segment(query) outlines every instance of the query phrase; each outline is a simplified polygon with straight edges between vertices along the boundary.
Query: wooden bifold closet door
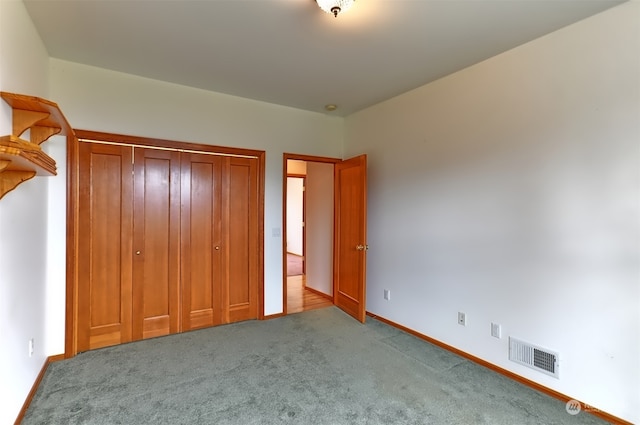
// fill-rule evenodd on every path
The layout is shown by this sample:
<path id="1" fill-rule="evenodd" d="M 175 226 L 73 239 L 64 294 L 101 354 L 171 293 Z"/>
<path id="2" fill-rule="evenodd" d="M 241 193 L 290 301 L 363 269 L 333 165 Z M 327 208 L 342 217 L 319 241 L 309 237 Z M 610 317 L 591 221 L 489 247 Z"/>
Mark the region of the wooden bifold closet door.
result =
<path id="1" fill-rule="evenodd" d="M 132 341 L 132 271 L 133 253 L 132 249 L 133 209 L 132 149 L 119 146 L 81 143 L 79 151 L 79 187 L 78 232 L 81 236 L 78 240 L 78 303 L 77 346 L 80 351 Z"/>
<path id="2" fill-rule="evenodd" d="M 149 149 L 135 148 L 134 152 L 133 249 L 133 290 L 132 339 L 136 340 L 175 333 L 179 331 L 180 262 L 180 152 Z"/>
<path id="3" fill-rule="evenodd" d="M 181 181 L 182 186 L 181 247 L 181 268 L 183 288 L 182 295 L 182 324 L 184 330 L 216 325 L 223 322 L 222 301 L 222 284 L 225 271 L 222 266 L 226 256 L 222 246 L 224 241 L 222 235 L 222 198 L 221 194 L 222 178 L 222 158 L 217 156 L 190 154 L 183 154 Z"/>
<path id="4" fill-rule="evenodd" d="M 79 231 L 77 348 L 81 351 L 194 329 L 258 317 L 258 262 L 260 254 L 258 224 L 258 159 L 111 144 L 82 143 L 79 147 Z"/>

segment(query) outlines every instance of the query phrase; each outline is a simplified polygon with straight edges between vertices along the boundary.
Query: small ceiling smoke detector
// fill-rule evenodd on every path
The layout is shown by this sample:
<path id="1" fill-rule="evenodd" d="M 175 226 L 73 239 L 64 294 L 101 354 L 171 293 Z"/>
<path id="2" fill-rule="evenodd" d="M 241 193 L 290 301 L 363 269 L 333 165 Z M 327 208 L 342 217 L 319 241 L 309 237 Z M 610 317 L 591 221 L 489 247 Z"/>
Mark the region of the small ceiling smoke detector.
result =
<path id="1" fill-rule="evenodd" d="M 337 17 L 339 13 L 347 11 L 353 4 L 355 0 L 316 0 L 319 7 L 326 12 L 334 15 L 334 17 Z"/>

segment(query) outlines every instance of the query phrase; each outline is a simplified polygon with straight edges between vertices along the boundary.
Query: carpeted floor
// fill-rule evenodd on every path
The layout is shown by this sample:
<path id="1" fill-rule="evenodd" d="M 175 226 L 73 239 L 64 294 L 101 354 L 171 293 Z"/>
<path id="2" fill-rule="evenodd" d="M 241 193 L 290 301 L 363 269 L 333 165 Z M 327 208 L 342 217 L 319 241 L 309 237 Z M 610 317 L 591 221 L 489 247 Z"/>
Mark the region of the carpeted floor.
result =
<path id="1" fill-rule="evenodd" d="M 251 321 L 148 340 L 88 352 L 50 366 L 26 414 L 23 424 L 296 424 L 520 424 L 598 424 L 605 423 L 588 414 L 568 415 L 563 403 L 371 318 L 363 326 L 334 307 L 264 321 Z"/>
<path id="2" fill-rule="evenodd" d="M 287 276 L 295 276 L 302 275 L 303 273 L 302 261 L 302 257 L 293 254 L 287 253 Z"/>

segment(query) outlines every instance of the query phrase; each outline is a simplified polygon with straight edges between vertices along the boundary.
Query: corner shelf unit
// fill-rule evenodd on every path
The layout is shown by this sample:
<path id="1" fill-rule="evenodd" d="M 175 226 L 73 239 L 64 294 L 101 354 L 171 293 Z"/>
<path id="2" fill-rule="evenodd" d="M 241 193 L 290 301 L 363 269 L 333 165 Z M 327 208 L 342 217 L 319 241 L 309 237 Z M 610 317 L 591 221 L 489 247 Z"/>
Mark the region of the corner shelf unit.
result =
<path id="1" fill-rule="evenodd" d="M 58 134 L 76 138 L 74 132 L 56 103 L 41 98 L 5 92 L 0 92 L 0 96 L 12 109 L 12 134 L 0 137 L 0 198 L 23 182 L 37 175 L 42 176 L 49 176 L 56 175 L 56 165 L 54 160 L 41 150 L 40 145 L 54 135 Z M 21 136 L 29 130 L 29 140 L 22 139 Z"/>

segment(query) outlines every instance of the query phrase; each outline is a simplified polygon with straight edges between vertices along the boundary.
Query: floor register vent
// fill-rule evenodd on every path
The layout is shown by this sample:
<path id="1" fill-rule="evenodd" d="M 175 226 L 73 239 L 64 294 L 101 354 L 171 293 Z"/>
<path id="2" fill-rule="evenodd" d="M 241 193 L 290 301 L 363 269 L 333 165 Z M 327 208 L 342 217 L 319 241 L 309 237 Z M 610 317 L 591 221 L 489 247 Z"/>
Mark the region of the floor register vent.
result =
<path id="1" fill-rule="evenodd" d="M 509 359 L 516 362 L 559 379 L 559 366 L 558 353 L 509 337 Z"/>

